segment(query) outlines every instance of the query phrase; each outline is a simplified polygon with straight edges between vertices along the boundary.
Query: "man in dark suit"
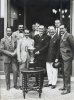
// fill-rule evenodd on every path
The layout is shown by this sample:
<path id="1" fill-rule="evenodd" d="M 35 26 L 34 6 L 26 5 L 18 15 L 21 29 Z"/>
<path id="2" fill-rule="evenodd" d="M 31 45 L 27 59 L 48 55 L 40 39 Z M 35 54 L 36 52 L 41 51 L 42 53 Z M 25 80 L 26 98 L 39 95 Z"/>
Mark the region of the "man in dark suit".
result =
<path id="1" fill-rule="evenodd" d="M 46 58 L 48 49 L 48 45 L 49 43 L 50 37 L 46 35 L 48 34 L 44 33 L 44 29 L 45 29 L 43 25 L 40 25 L 39 28 L 39 34 L 34 37 L 35 43 L 35 58 L 37 62 L 37 66 L 39 67 L 46 68 Z"/>
<path id="2" fill-rule="evenodd" d="M 60 33 L 60 24 L 61 26 L 60 20 L 55 20 L 55 24 L 56 32 L 58 35 L 59 37 Z"/>
<path id="3" fill-rule="evenodd" d="M 36 23 L 32 25 L 32 27 L 31 38 L 34 39 L 34 36 L 39 34 L 38 27 L 39 29 L 39 23 Z"/>
<path id="4" fill-rule="evenodd" d="M 69 93 L 70 93 L 71 87 L 71 83 L 70 85 L 71 79 L 70 81 L 71 76 L 71 72 L 72 64 L 73 55 L 72 51 L 74 50 L 74 39 L 72 35 L 67 32 L 65 27 L 63 26 L 65 25 L 61 25 L 60 28 L 61 37 L 60 44 L 60 50 L 63 62 L 63 69 L 64 75 L 63 73 L 64 86 L 62 90 L 64 90 L 62 93 L 62 95 Z"/>
<path id="5" fill-rule="evenodd" d="M 48 26 L 49 32 L 49 33 L 51 37 L 49 45 L 47 58 L 46 65 L 47 72 L 48 80 L 48 86 L 53 86 L 50 88 L 54 89 L 56 86 L 57 81 L 58 69 L 54 68 L 53 67 L 53 62 L 57 62 L 58 61 L 57 57 L 58 49 L 58 34 L 57 36 L 56 31 L 54 27 L 55 26 L 50 26 L 49 28 Z"/>
<path id="6" fill-rule="evenodd" d="M 46 33 L 44 33 L 44 27 L 45 26 L 41 25 L 39 27 L 39 35 L 37 35 L 34 37 L 35 43 L 35 56 L 38 62 L 42 62 L 40 63 L 39 64 L 40 67 L 44 67 L 45 65 L 46 64 L 42 64 L 46 61 L 47 50 L 49 42 L 49 35 L 48 37 Z"/>
<path id="7" fill-rule="evenodd" d="M 7 91 L 8 90 L 10 89 L 10 70 L 12 65 L 13 75 L 14 88 L 17 88 L 17 71 L 16 58 L 14 57 L 12 57 L 16 48 L 15 47 L 15 43 L 11 35 L 12 35 L 12 33 L 11 28 L 7 28 L 6 30 L 7 34 L 7 36 L 5 36 L 5 37 L 1 39 L 1 45 L 0 49 L 4 52 L 6 52 L 6 54 L 4 54 L 4 68 L 6 80 Z"/>
<path id="8" fill-rule="evenodd" d="M 61 23 L 59 19 L 58 19 L 56 20 L 55 21 L 55 26 L 56 32 L 59 38 L 58 45 L 58 59 L 61 60 L 60 53 L 60 37 L 61 39 L 60 31 L 60 27 Z M 62 63 L 58 69 L 58 75 L 60 76 L 62 73 L 62 66 L 61 68 Z"/>

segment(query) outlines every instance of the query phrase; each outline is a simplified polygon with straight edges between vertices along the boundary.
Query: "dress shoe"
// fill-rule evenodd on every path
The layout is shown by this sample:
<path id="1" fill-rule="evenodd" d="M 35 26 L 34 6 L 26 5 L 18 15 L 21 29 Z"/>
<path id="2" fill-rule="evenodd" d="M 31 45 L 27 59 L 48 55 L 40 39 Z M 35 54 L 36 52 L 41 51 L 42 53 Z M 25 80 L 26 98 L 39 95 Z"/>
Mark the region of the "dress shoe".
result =
<path id="1" fill-rule="evenodd" d="M 8 84 L 7 89 L 8 90 L 10 90 L 10 86 Z"/>
<path id="2" fill-rule="evenodd" d="M 56 85 L 52 85 L 52 87 L 50 88 L 55 89 L 56 87 Z"/>
<path id="3" fill-rule="evenodd" d="M 65 90 L 65 87 L 58 89 L 62 91 Z"/>
<path id="4" fill-rule="evenodd" d="M 48 84 L 44 85 L 44 87 L 49 87 L 53 85 L 51 84 Z"/>
<path id="5" fill-rule="evenodd" d="M 23 90 L 23 87 L 22 86 L 18 87 L 21 89 L 19 90 Z"/>
<path id="6" fill-rule="evenodd" d="M 70 93 L 70 90 L 66 90 L 68 89 L 65 90 L 60 94 L 64 95 Z"/>
<path id="7" fill-rule="evenodd" d="M 38 85 L 36 82 L 33 86 L 33 87 L 37 87 Z"/>
<path id="8" fill-rule="evenodd" d="M 15 90 L 16 89 L 18 89 L 20 88 L 16 85 L 14 85 Z"/>

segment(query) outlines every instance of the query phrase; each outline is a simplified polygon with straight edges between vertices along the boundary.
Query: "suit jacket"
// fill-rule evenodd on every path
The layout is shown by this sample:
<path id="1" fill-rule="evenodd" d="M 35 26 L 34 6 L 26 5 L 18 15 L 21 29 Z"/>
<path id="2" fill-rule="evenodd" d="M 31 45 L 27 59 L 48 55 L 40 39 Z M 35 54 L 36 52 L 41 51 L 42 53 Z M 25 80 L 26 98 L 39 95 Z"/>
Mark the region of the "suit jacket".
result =
<path id="1" fill-rule="evenodd" d="M 14 52 L 15 48 L 15 43 L 12 37 L 11 36 L 11 41 L 9 40 L 7 36 L 5 36 L 5 37 L 1 39 L 1 48 L 2 50 L 6 50 L 10 52 Z M 4 63 L 9 63 L 13 60 L 12 59 L 10 56 L 4 55 Z"/>
<path id="2" fill-rule="evenodd" d="M 55 35 L 52 39 L 51 37 L 48 50 L 47 61 L 48 62 L 54 62 L 57 57 L 58 49 L 58 35 L 56 33 Z"/>
<path id="3" fill-rule="evenodd" d="M 34 38 L 35 31 L 31 31 L 31 32 L 30 36 L 33 40 Z"/>
<path id="4" fill-rule="evenodd" d="M 41 53 L 39 54 L 34 56 L 38 59 L 45 60 L 46 60 L 47 53 L 48 49 L 48 45 L 50 40 L 50 37 L 48 35 L 44 34 L 40 37 L 39 35 L 35 35 L 34 39 L 35 43 L 35 49 L 36 47 L 35 52 L 39 51 Z"/>
<path id="5" fill-rule="evenodd" d="M 26 62 L 28 56 L 29 59 L 28 48 L 29 48 L 33 46 L 34 46 L 34 40 L 28 37 L 29 38 L 24 37 L 18 41 L 17 48 L 17 57 L 18 61 L 25 62 Z"/>
<path id="6" fill-rule="evenodd" d="M 70 59 L 73 59 L 73 52 L 71 51 L 74 51 L 74 39 L 72 35 L 66 32 L 64 35 L 63 39 L 60 40 L 60 50 L 62 57 L 63 60 L 66 61 Z"/>
<path id="7" fill-rule="evenodd" d="M 60 34 L 60 28 L 56 28 L 55 26 L 58 37 Z"/>
<path id="8" fill-rule="evenodd" d="M 16 31 L 12 33 L 12 38 L 13 36 L 14 41 L 18 41 L 21 37 L 22 39 L 24 35 L 22 34 L 24 33 L 19 33 L 19 31 Z"/>

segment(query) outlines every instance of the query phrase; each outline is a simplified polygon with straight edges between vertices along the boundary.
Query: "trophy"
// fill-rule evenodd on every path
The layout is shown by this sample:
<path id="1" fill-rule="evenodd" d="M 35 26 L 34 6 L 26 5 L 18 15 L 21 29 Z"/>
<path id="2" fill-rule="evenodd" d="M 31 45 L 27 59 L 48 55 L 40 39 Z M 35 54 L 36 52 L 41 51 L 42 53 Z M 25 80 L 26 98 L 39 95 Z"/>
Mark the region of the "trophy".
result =
<path id="1" fill-rule="evenodd" d="M 30 56 L 30 62 L 28 63 L 34 63 L 34 52 L 35 48 L 33 46 L 29 48 L 28 48 Z"/>
<path id="2" fill-rule="evenodd" d="M 34 51 L 35 49 L 32 45 L 29 49 L 28 47 L 30 59 L 29 62 L 29 69 L 34 69 L 35 65 L 34 56 Z"/>

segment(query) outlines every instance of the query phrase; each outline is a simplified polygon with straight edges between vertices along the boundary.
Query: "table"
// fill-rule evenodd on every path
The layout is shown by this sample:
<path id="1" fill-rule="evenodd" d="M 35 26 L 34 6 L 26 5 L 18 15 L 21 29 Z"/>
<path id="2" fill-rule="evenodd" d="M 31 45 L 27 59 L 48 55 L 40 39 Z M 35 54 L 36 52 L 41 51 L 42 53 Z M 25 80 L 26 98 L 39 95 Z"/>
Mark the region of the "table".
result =
<path id="1" fill-rule="evenodd" d="M 22 79 L 23 93 L 23 95 L 25 100 L 25 95 L 28 91 L 32 91 L 33 90 L 38 92 L 39 94 L 39 98 L 41 98 L 42 89 L 43 85 L 44 75 L 44 69 L 40 68 L 35 68 L 37 69 L 22 69 L 21 71 L 23 76 Z M 31 87 L 33 86 L 29 87 L 28 84 L 28 78 L 29 80 L 28 76 L 29 74 L 32 75 L 38 75 L 38 87 L 37 88 Z"/>

